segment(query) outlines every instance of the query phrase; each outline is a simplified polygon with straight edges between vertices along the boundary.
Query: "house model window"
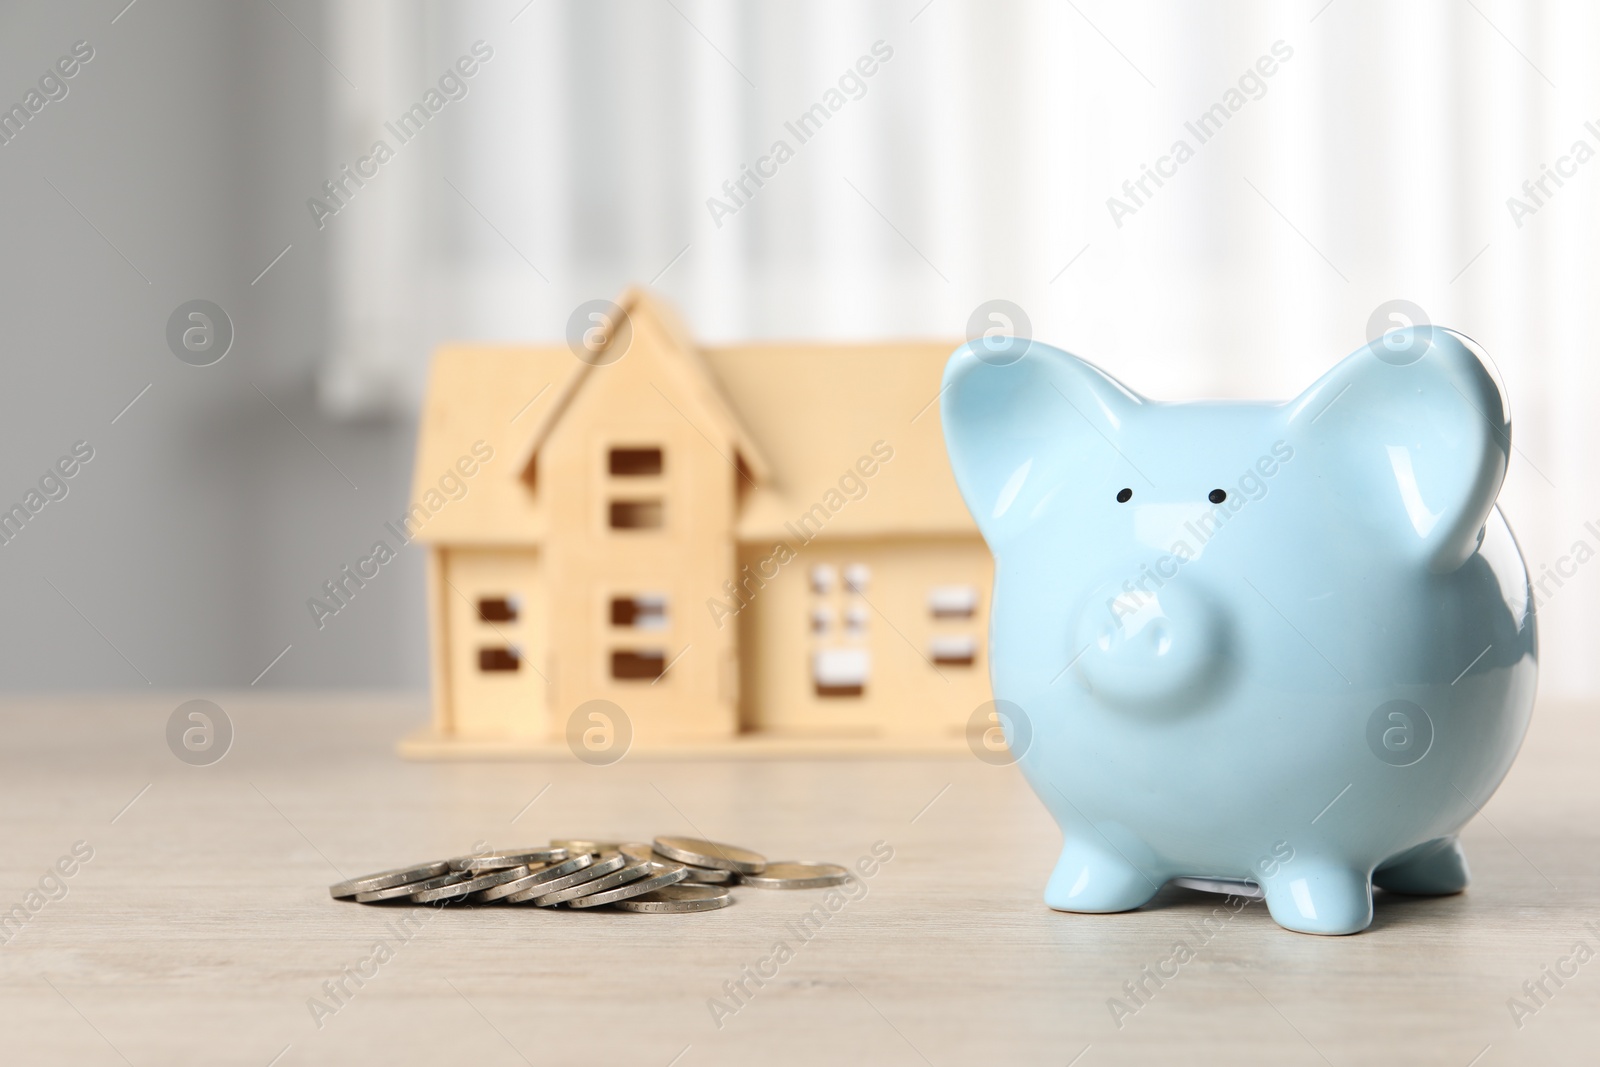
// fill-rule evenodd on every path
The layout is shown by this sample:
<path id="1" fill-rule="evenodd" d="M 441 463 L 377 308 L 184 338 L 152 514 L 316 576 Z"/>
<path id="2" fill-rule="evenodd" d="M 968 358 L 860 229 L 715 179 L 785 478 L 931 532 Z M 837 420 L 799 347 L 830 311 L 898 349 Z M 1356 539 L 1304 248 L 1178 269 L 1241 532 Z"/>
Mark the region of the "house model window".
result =
<path id="1" fill-rule="evenodd" d="M 810 580 L 813 593 L 820 595 L 826 595 L 831 592 L 834 587 L 836 579 L 836 572 L 833 566 L 825 564 L 819 564 L 812 568 L 810 574 Z"/>
<path id="2" fill-rule="evenodd" d="M 617 650 L 612 652 L 611 661 L 611 674 L 614 679 L 623 680 L 640 680 L 651 681 L 660 677 L 665 671 L 665 653 L 659 650 Z"/>
<path id="3" fill-rule="evenodd" d="M 610 475 L 620 477 L 641 477 L 658 476 L 663 473 L 664 465 L 662 448 L 657 447 L 638 447 L 634 448 L 614 448 L 609 451 L 608 469 Z"/>
<path id="4" fill-rule="evenodd" d="M 607 471 L 611 477 L 624 479 L 653 478 L 661 476 L 664 470 L 664 452 L 659 446 L 611 447 L 607 455 Z M 611 529 L 627 530 L 658 529 L 664 525 L 663 501 L 658 497 L 635 499 L 611 499 L 608 510 L 608 524 Z"/>
<path id="5" fill-rule="evenodd" d="M 951 618 L 970 618 L 975 615 L 978 604 L 978 592 L 975 587 L 968 585 L 934 586 L 929 593 L 928 602 L 931 615 L 936 619 Z"/>
<path id="6" fill-rule="evenodd" d="M 514 595 L 480 598 L 477 603 L 478 619 L 487 623 L 514 622 L 518 619 L 520 612 L 520 599 Z"/>
<path id="7" fill-rule="evenodd" d="M 975 662 L 977 650 L 976 640 L 972 635 L 961 634 L 957 635 L 936 635 L 930 641 L 930 657 L 935 665 L 970 666 Z"/>
<path id="8" fill-rule="evenodd" d="M 858 604 L 853 604 L 846 610 L 845 621 L 847 632 L 854 635 L 860 635 L 865 633 L 868 627 L 869 615 L 868 610 L 865 606 Z"/>
<path id="9" fill-rule="evenodd" d="M 651 500 L 613 500 L 609 506 L 609 524 L 612 529 L 655 529 L 663 526 L 663 503 L 658 499 Z"/>
<path id="10" fill-rule="evenodd" d="M 857 561 L 841 567 L 833 564 L 816 564 L 810 571 L 810 585 L 814 597 L 823 598 L 823 602 L 813 601 L 810 618 L 812 635 L 825 639 L 837 633 L 851 643 L 842 647 L 818 647 L 813 650 L 812 673 L 815 694 L 824 697 L 860 697 L 864 694 L 871 668 L 871 650 L 865 646 L 870 610 L 861 600 L 870 577 L 870 567 Z M 830 603 L 837 592 L 843 603 Z"/>
<path id="11" fill-rule="evenodd" d="M 610 620 L 612 626 L 648 630 L 666 629 L 667 624 L 667 599 L 664 594 L 648 593 L 625 597 L 613 597 L 610 603 Z"/>
<path id="12" fill-rule="evenodd" d="M 508 647 L 494 647 L 480 648 L 478 656 L 479 669 L 483 672 L 515 672 L 519 670 L 521 659 L 520 650 L 513 646 Z"/>
<path id="13" fill-rule="evenodd" d="M 947 585 L 930 588 L 928 599 L 929 613 L 936 620 L 971 620 L 977 615 L 979 594 L 975 586 L 968 585 Z M 929 641 L 929 657 L 936 666 L 973 666 L 977 656 L 977 640 L 970 633 L 936 634 Z"/>
<path id="14" fill-rule="evenodd" d="M 815 651 L 813 658 L 813 677 L 817 695 L 826 697 L 845 696 L 861 696 L 869 679 L 870 669 L 870 654 L 866 648 L 834 648 Z"/>
<path id="15" fill-rule="evenodd" d="M 845 587 L 852 593 L 865 594 L 870 578 L 870 569 L 866 564 L 858 563 L 853 563 L 844 568 L 844 574 Z"/>

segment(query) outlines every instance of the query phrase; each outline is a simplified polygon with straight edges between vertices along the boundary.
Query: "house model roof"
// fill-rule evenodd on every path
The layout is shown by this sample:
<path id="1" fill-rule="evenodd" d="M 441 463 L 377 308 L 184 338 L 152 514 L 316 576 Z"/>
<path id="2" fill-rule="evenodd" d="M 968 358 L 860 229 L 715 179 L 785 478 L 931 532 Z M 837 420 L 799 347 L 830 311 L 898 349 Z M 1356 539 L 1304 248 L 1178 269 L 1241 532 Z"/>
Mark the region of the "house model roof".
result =
<path id="1" fill-rule="evenodd" d="M 665 363 L 694 401 L 693 412 L 680 411 L 711 447 L 739 466 L 743 490 L 735 534 L 742 542 L 793 538 L 784 528 L 834 492 L 879 441 L 894 452 L 866 482 L 866 494 L 837 508 L 820 535 L 825 538 L 976 536 L 976 529 L 960 498 L 944 449 L 937 400 L 945 361 L 958 342 L 897 342 L 861 345 L 804 344 L 697 347 L 660 302 L 635 290 L 620 301 L 633 323 L 633 344 L 657 344 L 673 357 Z M 439 349 L 434 359 L 421 423 L 412 499 L 419 502 L 480 440 L 494 448 L 494 457 L 468 480 L 466 494 L 438 508 L 415 530 L 422 541 L 510 545 L 540 542 L 547 528 L 537 489 L 538 448 L 558 427 L 573 397 L 600 375 L 631 373 L 628 355 L 600 366 L 583 362 L 564 346 L 453 345 Z M 627 427 L 626 413 L 619 413 L 619 433 Z"/>

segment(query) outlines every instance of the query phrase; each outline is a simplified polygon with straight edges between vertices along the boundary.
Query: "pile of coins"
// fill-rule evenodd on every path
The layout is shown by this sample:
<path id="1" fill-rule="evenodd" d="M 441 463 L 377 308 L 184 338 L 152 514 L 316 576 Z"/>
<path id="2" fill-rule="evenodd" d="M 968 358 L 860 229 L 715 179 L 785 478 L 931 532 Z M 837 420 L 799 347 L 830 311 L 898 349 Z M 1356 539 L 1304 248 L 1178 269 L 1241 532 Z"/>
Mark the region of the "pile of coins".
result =
<path id="1" fill-rule="evenodd" d="M 716 910 L 734 902 L 730 887 L 737 884 L 773 889 L 821 888 L 845 883 L 849 873 L 840 865 L 807 861 L 770 862 L 752 850 L 687 837 L 662 836 L 651 844 L 553 840 L 546 846 L 486 852 L 381 872 L 330 885 L 331 897 L 365 903 L 391 902 L 497 904 L 576 909 L 605 908 L 644 913 L 683 913 Z"/>

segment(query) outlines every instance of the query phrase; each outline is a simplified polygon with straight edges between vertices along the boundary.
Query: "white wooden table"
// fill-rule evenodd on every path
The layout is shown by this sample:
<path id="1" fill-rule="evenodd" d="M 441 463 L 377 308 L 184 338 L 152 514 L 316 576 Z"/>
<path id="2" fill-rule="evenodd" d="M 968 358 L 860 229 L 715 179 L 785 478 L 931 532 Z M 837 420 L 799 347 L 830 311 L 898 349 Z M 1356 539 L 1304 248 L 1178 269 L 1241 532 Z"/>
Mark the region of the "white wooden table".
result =
<path id="1" fill-rule="evenodd" d="M 1354 938 L 1317 938 L 1279 930 L 1258 903 L 1240 911 L 1120 1029 L 1106 1005 L 1222 899 L 1170 887 L 1139 913 L 1090 917 L 1049 912 L 1039 898 L 1059 837 L 1017 772 L 965 758 L 867 762 L 690 762 L 415 764 L 395 758 L 394 741 L 424 719 L 420 700 L 212 695 L 230 712 L 238 735 L 221 763 L 192 768 L 167 751 L 163 726 L 179 698 L 10 700 L 0 777 L 0 913 L 18 904 L 80 840 L 94 851 L 0 948 L 0 1063 L 47 1064 L 612 1064 L 1114 1064 L 1592 1064 L 1600 1061 L 1600 961 L 1588 961 L 1517 1027 L 1507 1003 L 1581 941 L 1600 951 L 1600 733 L 1593 708 L 1544 704 L 1507 784 L 1463 835 L 1476 884 L 1460 898 L 1379 900 L 1372 929 Z M 561 836 L 637 839 L 664 832 L 700 833 L 786 856 L 851 862 L 886 841 L 894 857 L 807 942 L 792 930 L 821 892 L 738 891 L 734 907 L 706 915 L 551 914 L 525 909 L 434 912 L 402 943 L 392 925 L 412 911 L 332 902 L 325 887 L 342 876 L 468 851 L 476 840 L 516 845 Z M 782 939 L 793 954 L 718 1027 L 710 1006 Z M 373 957 L 381 939 L 392 954 L 319 1025 L 309 1003 L 345 970 Z"/>

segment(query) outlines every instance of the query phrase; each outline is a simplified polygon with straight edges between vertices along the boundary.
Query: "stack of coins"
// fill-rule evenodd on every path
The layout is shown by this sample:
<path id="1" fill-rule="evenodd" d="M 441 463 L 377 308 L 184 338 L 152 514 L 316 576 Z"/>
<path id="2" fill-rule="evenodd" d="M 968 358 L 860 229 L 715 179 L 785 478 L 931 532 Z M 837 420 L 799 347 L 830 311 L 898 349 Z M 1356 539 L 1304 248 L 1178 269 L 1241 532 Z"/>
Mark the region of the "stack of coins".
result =
<path id="1" fill-rule="evenodd" d="M 649 844 L 557 839 L 545 846 L 483 852 L 366 875 L 329 886 L 331 896 L 363 903 L 394 902 L 526 905 L 548 909 L 605 909 L 649 913 L 687 913 L 720 909 L 733 903 L 732 885 L 774 889 L 820 888 L 845 883 L 849 874 L 843 866 L 809 861 L 770 862 L 750 849 L 681 836 L 661 836 Z"/>

